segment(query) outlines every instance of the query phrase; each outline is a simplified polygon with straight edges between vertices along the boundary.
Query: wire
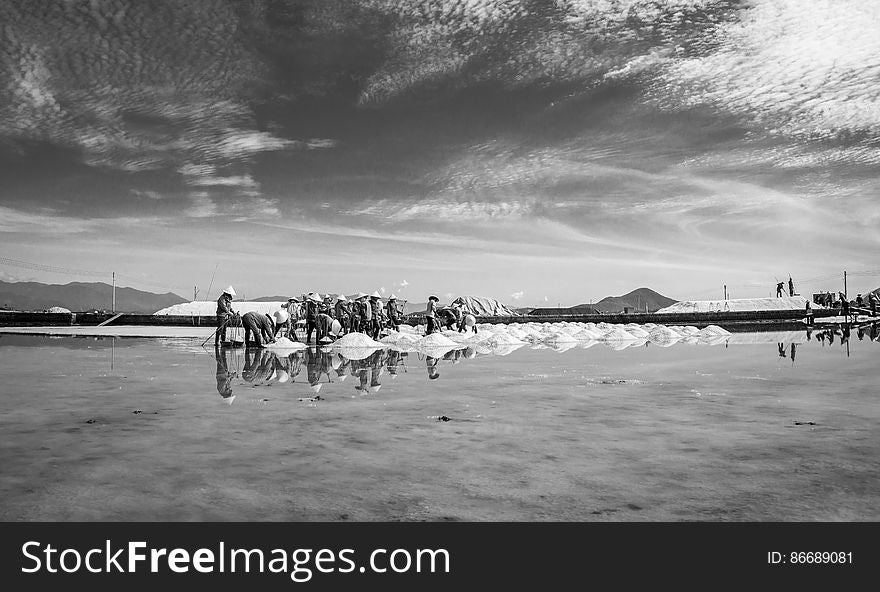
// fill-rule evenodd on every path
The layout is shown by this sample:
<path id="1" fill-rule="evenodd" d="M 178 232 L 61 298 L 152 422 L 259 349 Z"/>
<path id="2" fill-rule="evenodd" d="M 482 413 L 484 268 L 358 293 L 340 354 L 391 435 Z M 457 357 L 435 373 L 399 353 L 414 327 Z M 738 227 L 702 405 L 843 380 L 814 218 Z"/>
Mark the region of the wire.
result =
<path id="1" fill-rule="evenodd" d="M 84 277 L 91 277 L 112 278 L 113 272 L 109 271 L 101 271 L 71 268 L 43 264 L 25 261 L 6 257 L 0 257 L 0 265 L 15 267 L 37 271 Z M 131 282 L 137 282 L 138 284 L 170 291 L 180 291 L 180 289 L 142 279 L 137 277 L 125 274 L 115 273 L 117 279 L 126 279 Z"/>

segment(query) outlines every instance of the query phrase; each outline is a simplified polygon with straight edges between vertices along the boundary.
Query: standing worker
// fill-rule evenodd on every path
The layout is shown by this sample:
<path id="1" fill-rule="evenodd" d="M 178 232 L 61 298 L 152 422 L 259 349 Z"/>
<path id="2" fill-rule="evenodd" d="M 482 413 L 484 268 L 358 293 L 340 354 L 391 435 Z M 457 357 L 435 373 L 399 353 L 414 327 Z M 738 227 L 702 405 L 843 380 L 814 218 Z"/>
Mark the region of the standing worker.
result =
<path id="1" fill-rule="evenodd" d="M 400 312 L 397 305 L 397 299 L 396 295 L 392 294 L 390 295 L 386 308 L 388 319 L 389 327 L 396 331 L 399 331 L 399 320 Z"/>
<path id="2" fill-rule="evenodd" d="M 868 301 L 871 313 L 872 316 L 876 316 L 876 312 L 877 302 L 878 298 L 874 292 L 870 292 L 868 296 Z"/>
<path id="3" fill-rule="evenodd" d="M 305 305 L 306 327 L 306 338 L 305 343 L 308 344 L 311 340 L 312 332 L 316 330 L 316 322 L 319 311 L 319 307 L 322 303 L 322 299 L 314 293 L 310 293 L 306 299 Z"/>
<path id="4" fill-rule="evenodd" d="M 347 310 L 347 299 L 344 294 L 339 294 L 336 298 L 334 309 L 335 317 L 339 322 L 342 328 L 343 333 L 347 332 L 349 324 L 349 314 Z"/>
<path id="5" fill-rule="evenodd" d="M 789 295 L 793 297 L 795 295 L 794 290 L 794 285 L 792 279 L 790 275 L 788 282 L 789 290 Z"/>
<path id="6" fill-rule="evenodd" d="M 433 295 L 430 295 L 428 300 L 425 313 L 426 321 L 427 322 L 426 335 L 429 335 L 435 332 L 438 328 L 436 322 L 436 303 L 439 302 L 439 298 Z"/>
<path id="7" fill-rule="evenodd" d="M 361 302 L 361 332 L 369 335 L 372 331 L 372 322 L 373 318 L 372 311 L 372 307 L 369 301 L 369 295 L 360 292 L 358 300 Z"/>
<path id="8" fill-rule="evenodd" d="M 232 301 L 236 294 L 232 286 L 228 286 L 223 292 L 217 301 L 216 319 L 217 327 L 215 334 L 215 346 L 226 341 L 226 328 L 234 314 L 231 308 Z"/>
<path id="9" fill-rule="evenodd" d="M 370 295 L 370 300 L 369 305 L 371 309 L 372 319 L 372 323 L 371 336 L 374 340 L 378 340 L 381 332 L 382 320 L 382 306 L 380 294 L 375 290 L 374 293 Z"/>

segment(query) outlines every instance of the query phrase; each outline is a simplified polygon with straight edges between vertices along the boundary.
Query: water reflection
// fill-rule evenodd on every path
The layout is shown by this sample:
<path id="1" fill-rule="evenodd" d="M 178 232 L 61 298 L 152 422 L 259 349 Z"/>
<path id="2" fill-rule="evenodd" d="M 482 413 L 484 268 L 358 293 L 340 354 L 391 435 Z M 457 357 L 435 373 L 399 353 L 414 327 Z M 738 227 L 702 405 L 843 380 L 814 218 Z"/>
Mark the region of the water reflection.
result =
<path id="1" fill-rule="evenodd" d="M 216 363 L 216 389 L 221 398 L 232 404 L 235 386 L 268 386 L 306 382 L 313 393 L 308 400 L 321 399 L 317 395 L 325 384 L 345 381 L 352 377 L 354 391 L 359 395 L 378 394 L 388 376 L 391 380 L 408 371 L 407 362 L 411 356 L 417 356 L 420 364 L 424 360 L 426 377 L 433 382 L 445 375 L 444 364 L 449 368 L 482 355 L 505 356 L 521 348 L 534 349 L 549 349 L 561 354 L 574 348 L 585 349 L 600 344 L 614 351 L 648 347 L 668 347 L 668 340 L 658 343 L 640 338 L 627 341 L 557 341 L 551 344 L 541 341 L 515 345 L 478 343 L 433 349 L 405 351 L 402 347 L 366 348 L 313 347 L 288 352 L 254 348 L 248 349 L 214 348 Z M 869 323 L 861 326 L 834 325 L 816 330 L 815 326 L 796 331 L 762 332 L 682 338 L 675 343 L 700 346 L 729 345 L 774 345 L 775 356 L 795 364 L 801 346 L 810 342 L 816 343 L 816 347 L 833 347 L 837 344 L 849 354 L 850 336 L 854 331 L 859 341 L 878 342 L 878 323 Z"/>

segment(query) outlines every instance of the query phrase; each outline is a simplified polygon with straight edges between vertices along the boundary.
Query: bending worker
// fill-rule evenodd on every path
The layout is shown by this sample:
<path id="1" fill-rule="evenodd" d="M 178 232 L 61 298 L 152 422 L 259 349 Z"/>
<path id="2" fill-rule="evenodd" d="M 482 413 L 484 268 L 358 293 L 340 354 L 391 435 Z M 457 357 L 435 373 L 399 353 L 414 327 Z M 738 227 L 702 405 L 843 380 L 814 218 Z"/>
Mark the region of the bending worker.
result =
<path id="1" fill-rule="evenodd" d="M 274 313 L 274 318 L 267 314 L 260 314 L 252 311 L 245 314 L 242 318 L 242 323 L 245 333 L 245 341 L 246 347 L 252 343 L 251 336 L 253 334 L 253 343 L 258 347 L 262 347 L 266 344 L 275 342 L 275 336 L 278 331 L 287 321 L 289 317 L 288 313 L 283 310 L 279 310 Z"/>
<path id="2" fill-rule="evenodd" d="M 226 341 L 226 329 L 234 314 L 231 308 L 232 301 L 236 294 L 232 286 L 228 286 L 223 292 L 217 301 L 216 319 L 217 325 L 217 330 L 215 333 L 215 346 Z"/>

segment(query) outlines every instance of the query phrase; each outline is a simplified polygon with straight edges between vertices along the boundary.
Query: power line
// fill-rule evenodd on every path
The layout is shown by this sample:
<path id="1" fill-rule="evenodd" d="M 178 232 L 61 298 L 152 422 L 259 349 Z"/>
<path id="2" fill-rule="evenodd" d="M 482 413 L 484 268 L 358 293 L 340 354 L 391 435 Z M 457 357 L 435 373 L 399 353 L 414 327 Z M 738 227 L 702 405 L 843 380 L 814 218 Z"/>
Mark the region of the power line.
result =
<path id="1" fill-rule="evenodd" d="M 113 271 L 100 271 L 72 268 L 42 264 L 5 257 L 0 257 L 0 265 L 45 272 L 84 277 L 100 277 L 105 278 L 112 277 Z M 141 285 L 172 291 L 179 291 L 179 289 L 156 283 L 133 276 L 117 273 L 115 277 L 129 280 L 131 282 L 136 282 Z"/>

